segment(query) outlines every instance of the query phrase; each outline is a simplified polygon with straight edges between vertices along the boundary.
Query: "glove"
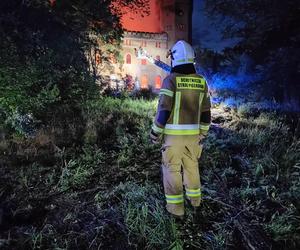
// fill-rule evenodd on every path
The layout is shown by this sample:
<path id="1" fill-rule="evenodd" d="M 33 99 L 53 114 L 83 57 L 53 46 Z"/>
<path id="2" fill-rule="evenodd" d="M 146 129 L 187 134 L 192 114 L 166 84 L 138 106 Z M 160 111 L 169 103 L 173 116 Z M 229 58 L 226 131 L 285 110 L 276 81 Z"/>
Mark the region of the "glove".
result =
<path id="1" fill-rule="evenodd" d="M 160 142 L 160 137 L 161 139 L 160 134 L 157 133 L 151 129 L 150 135 L 150 139 L 153 144 L 159 144 Z"/>

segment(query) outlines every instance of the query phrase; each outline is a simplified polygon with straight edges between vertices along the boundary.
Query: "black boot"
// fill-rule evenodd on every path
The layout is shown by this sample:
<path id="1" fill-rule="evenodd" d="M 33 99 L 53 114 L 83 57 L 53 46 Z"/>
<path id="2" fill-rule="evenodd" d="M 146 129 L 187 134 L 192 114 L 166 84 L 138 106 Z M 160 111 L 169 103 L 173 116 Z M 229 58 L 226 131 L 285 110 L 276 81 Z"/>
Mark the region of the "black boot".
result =
<path id="1" fill-rule="evenodd" d="M 193 223 L 195 224 L 199 224 L 203 221 L 202 210 L 200 206 L 196 206 L 198 207 L 193 207 L 193 213 L 192 211 L 193 217 Z"/>
<path id="2" fill-rule="evenodd" d="M 185 219 L 184 215 L 180 215 L 170 214 L 173 219 L 174 219 L 175 223 L 179 224 L 183 224 Z"/>

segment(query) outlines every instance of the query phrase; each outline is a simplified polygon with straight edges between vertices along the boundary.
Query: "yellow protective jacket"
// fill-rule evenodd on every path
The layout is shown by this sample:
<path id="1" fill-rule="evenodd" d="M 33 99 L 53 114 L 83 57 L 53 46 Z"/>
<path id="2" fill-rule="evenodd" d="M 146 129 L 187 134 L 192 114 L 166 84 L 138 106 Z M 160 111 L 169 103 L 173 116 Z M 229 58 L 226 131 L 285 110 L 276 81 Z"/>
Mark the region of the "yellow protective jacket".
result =
<path id="1" fill-rule="evenodd" d="M 195 74 L 190 74 L 186 75 L 177 73 L 172 73 L 164 79 L 161 90 L 157 112 L 152 128 L 157 133 L 169 135 L 192 135 L 207 134 L 210 123 L 210 107 L 211 107 L 207 84 L 205 80 L 202 76 Z M 165 125 L 160 123 L 158 119 L 158 115 L 160 111 L 170 111 L 170 115 Z"/>

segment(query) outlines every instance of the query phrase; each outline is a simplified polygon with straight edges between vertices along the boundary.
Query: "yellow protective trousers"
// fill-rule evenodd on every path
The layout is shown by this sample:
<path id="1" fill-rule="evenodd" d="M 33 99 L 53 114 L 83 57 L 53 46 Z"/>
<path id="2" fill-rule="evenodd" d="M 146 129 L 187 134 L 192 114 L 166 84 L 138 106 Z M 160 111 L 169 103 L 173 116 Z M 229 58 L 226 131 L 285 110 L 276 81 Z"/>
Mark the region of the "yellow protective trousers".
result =
<path id="1" fill-rule="evenodd" d="M 164 135 L 164 143 L 162 149 L 162 157 L 163 181 L 166 200 L 167 203 L 166 208 L 169 213 L 180 216 L 184 214 L 184 189 L 186 197 L 190 200 L 192 206 L 196 207 L 200 205 L 201 199 L 201 191 L 199 170 L 198 161 L 202 151 L 202 147 L 199 143 L 199 135 Z"/>

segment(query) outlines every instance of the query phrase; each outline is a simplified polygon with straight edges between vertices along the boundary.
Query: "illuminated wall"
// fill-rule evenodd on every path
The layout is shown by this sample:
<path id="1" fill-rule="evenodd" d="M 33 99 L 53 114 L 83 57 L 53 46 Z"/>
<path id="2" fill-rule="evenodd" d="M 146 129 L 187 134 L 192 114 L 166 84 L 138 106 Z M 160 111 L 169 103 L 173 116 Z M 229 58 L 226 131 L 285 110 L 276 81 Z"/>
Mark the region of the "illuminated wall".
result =
<path id="1" fill-rule="evenodd" d="M 168 36 L 168 46 L 170 46 L 178 40 L 183 39 L 191 42 L 191 29 L 193 0 L 149 0 L 150 6 L 150 15 L 142 17 L 139 13 L 128 13 L 124 14 L 121 20 L 122 24 L 125 30 L 132 31 L 151 33 L 161 33 L 165 32 Z"/>
<path id="2" fill-rule="evenodd" d="M 165 63 L 170 64 L 170 60 L 166 58 L 167 52 L 176 41 L 182 39 L 190 42 L 191 34 L 192 0 L 150 0 L 150 15 L 142 17 L 140 14 L 128 13 L 124 14 L 121 20 L 123 27 L 126 31 L 123 38 L 122 49 L 123 59 L 124 63 L 120 70 L 120 64 L 116 62 L 115 66 L 116 72 L 124 78 L 125 77 L 134 83 L 138 84 L 142 88 L 146 88 L 150 87 L 154 89 L 159 89 L 161 82 L 167 73 L 158 67 L 145 60 L 137 59 L 135 55 L 134 49 L 141 47 L 150 55 L 155 58 L 159 58 Z M 115 75 L 111 77 L 118 77 Z"/>
<path id="3" fill-rule="evenodd" d="M 181 39 L 185 40 L 191 43 L 192 41 L 192 19 L 193 5 L 193 1 L 191 0 L 178 0 L 176 1 L 175 2 L 175 10 L 174 14 L 175 18 L 174 27 L 174 41 Z"/>
<path id="4" fill-rule="evenodd" d="M 125 32 L 123 42 L 123 53 L 124 59 L 123 72 L 128 75 L 132 76 L 134 81 L 139 83 L 141 88 L 147 88 L 151 86 L 152 88 L 156 89 L 160 88 L 160 84 L 158 79 L 163 79 L 167 74 L 163 70 L 149 62 L 148 60 L 144 59 L 138 59 L 135 54 L 135 48 L 141 47 L 150 55 L 154 58 L 170 63 L 166 57 L 167 45 L 167 35 L 164 33 L 155 33 L 133 32 Z"/>
<path id="5" fill-rule="evenodd" d="M 163 29 L 161 17 L 162 12 L 161 9 L 161 2 L 163 1 L 157 0 L 151 0 L 149 1 L 150 7 L 150 15 L 142 17 L 139 13 L 127 13 L 122 16 L 121 21 L 122 25 L 126 30 L 133 31 L 144 32 L 159 33 L 163 32 Z"/>

